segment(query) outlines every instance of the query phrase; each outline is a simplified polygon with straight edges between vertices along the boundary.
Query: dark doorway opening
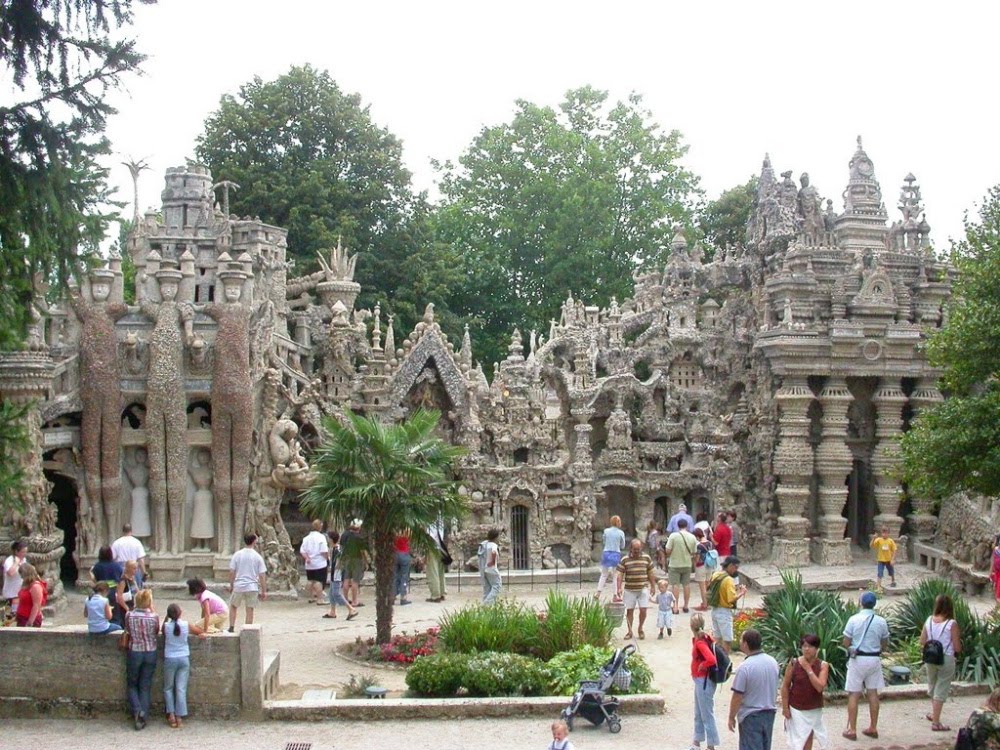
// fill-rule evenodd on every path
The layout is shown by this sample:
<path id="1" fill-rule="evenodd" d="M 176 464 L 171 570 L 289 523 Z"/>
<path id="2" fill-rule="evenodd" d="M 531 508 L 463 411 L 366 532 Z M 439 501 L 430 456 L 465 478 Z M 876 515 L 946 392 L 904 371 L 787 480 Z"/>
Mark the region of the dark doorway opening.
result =
<path id="1" fill-rule="evenodd" d="M 873 487 L 871 471 L 866 462 L 856 459 L 853 463 L 853 469 L 848 478 L 848 499 L 842 514 L 848 518 L 844 537 L 852 539 L 854 543 L 867 548 L 868 542 L 874 532 L 875 505 L 873 495 Z"/>
<path id="2" fill-rule="evenodd" d="M 604 491 L 607 498 L 609 516 L 618 515 L 621 519 L 621 527 L 628 539 L 638 536 L 635 517 L 635 492 L 633 488 L 624 486 L 606 486 Z"/>
<path id="3" fill-rule="evenodd" d="M 64 539 L 63 544 L 65 552 L 60 561 L 60 579 L 74 585 L 78 577 L 78 569 L 76 561 L 78 509 L 77 510 L 78 494 L 74 482 L 63 475 L 55 472 L 45 471 L 45 477 L 53 484 L 48 500 L 55 505 L 57 510 L 56 526 L 64 532 Z"/>
<path id="4" fill-rule="evenodd" d="M 513 568 L 521 570 L 528 569 L 530 564 L 529 541 L 529 509 L 522 505 L 516 505 L 511 508 L 511 559 Z"/>

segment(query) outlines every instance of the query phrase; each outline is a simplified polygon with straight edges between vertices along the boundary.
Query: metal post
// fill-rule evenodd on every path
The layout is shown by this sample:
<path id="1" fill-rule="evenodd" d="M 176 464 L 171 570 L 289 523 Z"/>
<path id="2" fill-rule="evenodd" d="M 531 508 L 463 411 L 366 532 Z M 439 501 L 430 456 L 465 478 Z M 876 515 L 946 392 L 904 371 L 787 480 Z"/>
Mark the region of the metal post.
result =
<path id="1" fill-rule="evenodd" d="M 555 557 L 555 587 L 558 592 L 559 586 L 559 559 Z"/>

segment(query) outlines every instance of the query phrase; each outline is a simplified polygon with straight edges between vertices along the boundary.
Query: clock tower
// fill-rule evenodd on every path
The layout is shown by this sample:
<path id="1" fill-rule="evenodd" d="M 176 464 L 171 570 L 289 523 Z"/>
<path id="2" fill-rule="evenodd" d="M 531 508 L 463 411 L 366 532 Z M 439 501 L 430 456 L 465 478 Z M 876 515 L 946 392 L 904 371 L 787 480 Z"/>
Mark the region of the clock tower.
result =
<path id="1" fill-rule="evenodd" d="M 874 165 L 862 146 L 861 136 L 857 137 L 857 149 L 849 162 L 849 183 L 843 194 L 844 202 L 844 213 L 839 216 L 834 224 L 839 245 L 845 249 L 870 250 L 885 250 L 888 231 L 886 224 L 888 215 L 883 202 L 879 184 L 874 175 Z"/>

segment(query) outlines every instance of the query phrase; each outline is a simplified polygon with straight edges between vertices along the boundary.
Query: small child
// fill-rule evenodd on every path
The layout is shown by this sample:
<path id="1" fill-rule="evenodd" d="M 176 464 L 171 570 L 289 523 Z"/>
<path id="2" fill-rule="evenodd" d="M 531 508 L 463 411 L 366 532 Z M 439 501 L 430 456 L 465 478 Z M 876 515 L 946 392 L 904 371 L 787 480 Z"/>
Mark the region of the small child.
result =
<path id="1" fill-rule="evenodd" d="M 887 570 L 890 576 L 892 588 L 896 586 L 894 571 L 894 562 L 897 551 L 897 546 L 895 542 L 889 535 L 888 527 L 882 527 L 879 535 L 873 536 L 870 547 L 876 551 L 877 573 L 877 586 L 881 590 L 884 572 Z"/>
<path id="2" fill-rule="evenodd" d="M 668 590 L 668 581 L 664 579 L 660 579 L 657 586 L 658 592 L 655 598 L 658 605 L 657 626 L 659 629 L 658 639 L 663 639 L 663 633 L 665 627 L 668 636 L 672 636 L 672 629 L 673 607 L 675 603 L 675 599 L 673 593 Z"/>
<path id="3" fill-rule="evenodd" d="M 568 734 L 569 730 L 566 722 L 561 720 L 556 720 L 551 726 L 553 741 L 547 746 L 547 750 L 574 750 L 574 746 L 568 738 Z"/>

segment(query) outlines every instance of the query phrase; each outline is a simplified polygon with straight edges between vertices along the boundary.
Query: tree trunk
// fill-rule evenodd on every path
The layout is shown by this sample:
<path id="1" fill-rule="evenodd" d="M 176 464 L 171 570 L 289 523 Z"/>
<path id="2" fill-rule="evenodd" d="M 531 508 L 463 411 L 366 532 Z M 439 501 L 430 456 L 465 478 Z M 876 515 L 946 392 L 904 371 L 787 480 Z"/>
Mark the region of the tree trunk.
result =
<path id="1" fill-rule="evenodd" d="M 375 579 L 376 621 L 376 643 L 380 645 L 390 642 L 392 631 L 393 606 L 395 597 L 394 582 L 395 566 L 394 531 L 376 527 L 374 531 Z"/>

